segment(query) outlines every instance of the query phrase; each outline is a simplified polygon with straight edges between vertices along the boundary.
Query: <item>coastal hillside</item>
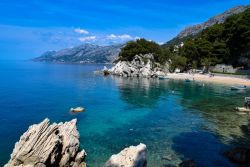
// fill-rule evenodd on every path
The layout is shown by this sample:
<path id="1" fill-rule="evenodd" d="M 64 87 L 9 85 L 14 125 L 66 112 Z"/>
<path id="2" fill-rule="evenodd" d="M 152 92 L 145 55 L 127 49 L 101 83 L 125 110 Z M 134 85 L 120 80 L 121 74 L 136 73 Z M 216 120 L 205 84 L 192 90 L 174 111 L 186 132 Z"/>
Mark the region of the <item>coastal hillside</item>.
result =
<path id="1" fill-rule="evenodd" d="M 203 71 L 208 71 L 210 67 L 219 64 L 233 65 L 234 67 L 241 68 L 249 68 L 250 64 L 250 8 L 243 12 L 230 16 L 222 23 L 217 23 L 205 29 L 194 36 L 190 36 L 183 41 L 180 45 L 161 46 L 155 42 L 143 39 L 139 39 L 135 41 L 130 41 L 122 48 L 118 58 L 116 61 L 116 66 L 109 71 L 112 74 L 123 76 L 136 76 L 151 77 L 160 76 L 168 72 L 181 71 L 187 71 L 191 69 L 203 69 Z"/>
<path id="2" fill-rule="evenodd" d="M 217 23 L 205 29 L 201 32 L 193 36 L 185 37 L 181 44 L 177 45 L 172 44 L 168 46 L 163 46 L 163 48 L 169 49 L 174 56 L 172 56 L 174 61 L 181 62 L 183 63 L 181 65 L 177 63 L 177 67 L 186 70 L 193 68 L 207 67 L 212 66 L 218 64 L 222 64 L 233 65 L 234 67 L 249 68 L 250 62 L 250 12 L 250 7 L 243 12 L 233 15 L 229 17 L 222 23 Z"/>
<path id="3" fill-rule="evenodd" d="M 205 29 L 210 27 L 216 24 L 220 24 L 225 22 L 227 18 L 233 15 L 244 12 L 244 11 L 250 7 L 249 5 L 242 5 L 244 6 L 239 6 L 232 8 L 228 10 L 223 13 L 213 17 L 206 21 L 206 22 L 192 26 L 186 28 L 177 35 L 176 37 L 164 44 L 164 46 L 167 46 L 175 44 L 179 44 L 183 41 L 187 39 L 191 38 L 201 32 Z"/>
<path id="4" fill-rule="evenodd" d="M 33 59 L 34 61 L 45 62 L 50 62 L 69 63 L 112 63 L 117 57 L 120 51 L 120 49 L 124 46 L 121 44 L 117 45 L 105 46 L 101 46 L 89 44 L 86 44 L 75 47 L 66 49 L 64 49 L 57 51 L 50 51 L 46 52 L 39 57 Z"/>

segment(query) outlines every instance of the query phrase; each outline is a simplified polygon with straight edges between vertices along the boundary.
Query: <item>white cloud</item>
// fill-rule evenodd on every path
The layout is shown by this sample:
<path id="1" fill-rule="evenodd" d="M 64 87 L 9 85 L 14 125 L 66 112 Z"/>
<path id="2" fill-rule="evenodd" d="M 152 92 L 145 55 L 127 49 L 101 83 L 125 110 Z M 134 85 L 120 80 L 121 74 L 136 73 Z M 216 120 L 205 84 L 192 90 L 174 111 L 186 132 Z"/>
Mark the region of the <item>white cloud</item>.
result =
<path id="1" fill-rule="evenodd" d="M 88 34 L 90 33 L 86 30 L 79 28 L 74 29 L 75 32 L 81 34 Z"/>
<path id="2" fill-rule="evenodd" d="M 115 39 L 117 36 L 113 34 L 111 34 L 107 36 L 106 35 L 107 39 Z"/>
<path id="3" fill-rule="evenodd" d="M 115 40 L 128 40 L 133 39 L 133 37 L 127 34 L 117 35 L 111 34 L 105 37 L 108 39 Z"/>
<path id="4" fill-rule="evenodd" d="M 157 43 L 160 45 L 162 45 L 166 42 L 161 42 L 159 41 Z"/>
<path id="5" fill-rule="evenodd" d="M 84 37 L 78 38 L 79 41 L 84 42 L 88 41 L 92 41 L 96 40 L 96 36 L 86 36 L 88 37 Z"/>

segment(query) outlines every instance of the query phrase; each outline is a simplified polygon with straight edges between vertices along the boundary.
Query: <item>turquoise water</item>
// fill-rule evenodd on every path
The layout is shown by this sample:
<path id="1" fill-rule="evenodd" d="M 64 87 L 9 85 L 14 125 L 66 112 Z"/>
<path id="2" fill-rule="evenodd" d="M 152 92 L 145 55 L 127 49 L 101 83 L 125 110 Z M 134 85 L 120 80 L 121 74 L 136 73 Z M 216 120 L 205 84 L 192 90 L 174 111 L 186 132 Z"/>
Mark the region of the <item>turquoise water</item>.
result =
<path id="1" fill-rule="evenodd" d="M 29 125 L 40 122 L 46 117 L 57 122 L 70 120 L 74 118 L 78 118 L 78 127 L 81 137 L 81 146 L 88 153 L 87 162 L 90 167 L 101 167 L 111 155 L 130 145 L 136 145 L 144 142 L 148 148 L 148 167 L 167 167 L 177 165 L 181 160 L 191 158 L 195 160 L 198 166 L 211 167 L 236 166 L 223 157 L 223 152 L 229 148 L 236 145 L 250 146 L 249 138 L 242 130 L 244 125 L 248 123 L 249 116 L 236 114 L 232 109 L 243 104 L 244 97 L 250 95 L 250 91 L 234 92 L 228 86 L 211 84 L 204 84 L 196 82 L 186 83 L 181 81 L 149 79 L 128 79 L 117 77 L 105 77 L 93 74 L 94 70 L 101 69 L 104 65 L 51 64 L 27 62 L 13 62 L 1 61 L 0 67 L 0 166 L 7 162 L 15 143 L 22 133 L 26 131 Z M 82 106 L 86 107 L 86 112 L 78 114 L 71 114 L 68 109 L 74 106 Z"/>

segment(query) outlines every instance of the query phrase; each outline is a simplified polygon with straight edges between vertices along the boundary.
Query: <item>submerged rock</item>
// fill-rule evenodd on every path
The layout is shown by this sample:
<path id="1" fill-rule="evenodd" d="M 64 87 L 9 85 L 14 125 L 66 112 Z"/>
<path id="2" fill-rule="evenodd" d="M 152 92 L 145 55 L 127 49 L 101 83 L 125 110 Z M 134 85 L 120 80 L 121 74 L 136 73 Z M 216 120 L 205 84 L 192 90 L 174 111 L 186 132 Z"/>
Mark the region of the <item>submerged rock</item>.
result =
<path id="1" fill-rule="evenodd" d="M 232 162 L 244 164 L 250 164 L 250 149 L 248 148 L 241 148 L 237 147 L 239 148 L 235 148 L 228 151 L 224 153 L 226 157 L 230 159 Z"/>
<path id="2" fill-rule="evenodd" d="M 196 167 L 194 160 L 186 160 L 182 162 L 177 166 L 180 167 Z"/>
<path id="3" fill-rule="evenodd" d="M 112 155 L 110 159 L 107 161 L 103 167 L 145 167 L 147 166 L 146 153 L 146 145 L 142 144 L 137 145 L 139 146 L 131 146 L 127 148 L 126 148 L 119 153 L 115 155 Z"/>
<path id="4" fill-rule="evenodd" d="M 16 167 L 14 166 L 23 167 L 33 166 L 36 167 L 55 166 L 64 167 L 85 167 L 86 165 L 84 161 L 86 154 L 85 150 L 80 151 L 79 133 L 77 129 L 76 124 L 77 120 L 75 118 L 71 121 L 63 123 L 58 124 L 54 123 L 50 125 L 49 119 L 46 119 L 40 123 L 30 126 L 28 130 L 21 136 L 19 141 L 15 145 L 15 147 L 11 155 L 11 158 L 5 167 Z"/>

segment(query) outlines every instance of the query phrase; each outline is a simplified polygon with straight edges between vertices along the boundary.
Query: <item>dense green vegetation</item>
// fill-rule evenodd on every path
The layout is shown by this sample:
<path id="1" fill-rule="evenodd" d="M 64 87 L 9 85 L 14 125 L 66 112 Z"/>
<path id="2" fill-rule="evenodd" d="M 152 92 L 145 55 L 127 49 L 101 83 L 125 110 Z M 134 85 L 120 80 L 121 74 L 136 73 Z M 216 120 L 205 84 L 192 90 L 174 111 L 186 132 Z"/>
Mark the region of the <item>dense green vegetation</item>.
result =
<path id="1" fill-rule="evenodd" d="M 249 63 L 250 53 L 250 9 L 245 10 L 247 11 L 234 15 L 230 17 L 222 24 L 216 24 L 206 29 L 202 32 L 195 36 L 187 37 L 178 43 L 184 42 L 184 46 L 168 45 L 159 46 L 157 43 L 143 39 L 139 39 L 135 41 L 128 42 L 126 46 L 122 49 L 119 56 L 120 60 L 124 60 L 131 61 L 136 54 L 143 54 L 150 53 L 154 54 L 154 59 L 155 61 L 163 64 L 167 61 L 171 60 L 171 69 L 179 68 L 183 70 L 205 66 L 206 67 L 220 63 L 229 64 L 236 66 L 245 66 Z"/>
<path id="2" fill-rule="evenodd" d="M 144 39 L 138 39 L 135 41 L 131 41 L 126 44 L 126 46 L 121 49 L 121 53 L 120 51 L 118 62 L 119 60 L 128 61 L 132 61 L 135 56 L 135 55 L 152 53 L 154 55 L 154 59 L 152 61 L 162 64 L 164 64 L 173 58 L 174 60 L 174 53 L 169 49 L 171 48 L 166 48 L 162 47 L 158 44 L 152 41 L 148 41 Z M 176 65 L 174 65 L 179 67 L 179 64 L 184 64 L 181 62 L 176 63 Z"/>
<path id="3" fill-rule="evenodd" d="M 161 46 L 156 43 L 152 41 L 148 41 L 144 39 L 138 39 L 135 41 L 131 41 L 127 43 L 125 47 L 122 48 L 120 53 L 119 56 L 119 60 L 124 60 L 129 61 L 133 60 L 134 56 L 140 54 L 145 54 L 152 53 L 154 56 L 154 60 L 157 62 L 162 63 L 166 62 L 169 57 L 169 53 L 170 54 L 172 53 L 166 48 L 161 48 Z"/>
<path id="4" fill-rule="evenodd" d="M 178 56 L 187 58 L 186 64 L 186 68 L 194 68 L 202 66 L 207 66 L 214 65 L 220 63 L 231 64 L 235 66 L 245 66 L 249 63 L 248 61 L 250 54 L 250 9 L 248 9 L 244 12 L 230 17 L 222 24 L 216 24 L 206 29 L 202 32 L 196 36 L 188 39 L 184 41 L 184 46 L 178 49 L 178 50 L 175 54 Z"/>

